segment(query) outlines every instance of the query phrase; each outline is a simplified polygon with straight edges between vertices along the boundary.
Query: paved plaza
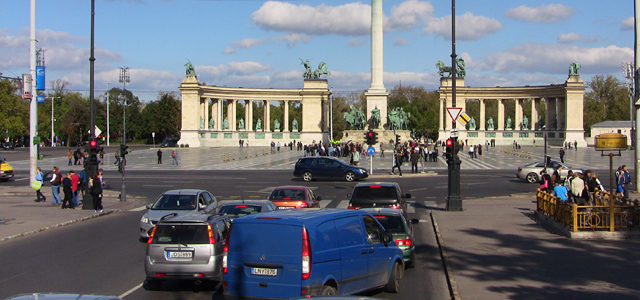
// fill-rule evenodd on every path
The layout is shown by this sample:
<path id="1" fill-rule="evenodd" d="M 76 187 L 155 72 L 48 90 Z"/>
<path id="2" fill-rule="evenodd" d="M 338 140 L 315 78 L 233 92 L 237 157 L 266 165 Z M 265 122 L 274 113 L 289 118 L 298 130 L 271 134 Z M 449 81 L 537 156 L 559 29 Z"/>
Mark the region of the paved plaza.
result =
<path id="1" fill-rule="evenodd" d="M 163 148 L 163 164 L 157 164 L 157 147 L 134 151 L 127 156 L 127 170 L 168 170 L 174 168 L 185 170 L 293 170 L 295 163 L 299 158 L 304 156 L 304 152 L 281 147 L 279 152 L 270 153 L 270 148 L 266 147 L 233 148 L 224 148 Z M 518 167 L 534 161 L 542 161 L 544 156 L 544 147 L 523 147 L 517 152 L 512 151 L 510 147 L 503 147 L 487 148 L 483 147 L 483 154 L 476 159 L 470 159 L 466 148 L 460 151 L 459 156 L 462 161 L 461 170 L 504 169 L 514 174 Z M 609 170 L 609 158 L 601 156 L 600 152 L 596 151 L 592 148 L 580 148 L 576 150 L 566 150 L 565 161 L 568 165 L 587 169 L 600 170 Z M 393 156 L 392 151 L 385 151 L 385 157 L 380 157 L 380 152 L 376 153 L 373 159 L 373 173 L 387 172 L 391 169 Z M 66 171 L 68 159 L 64 157 L 47 157 L 37 163 L 44 170 L 49 170 L 55 165 Z M 633 151 L 623 151 L 621 157 L 615 157 L 613 162 L 614 168 L 623 164 L 633 167 Z M 437 162 L 426 162 L 424 166 L 424 171 L 442 171 L 447 169 L 446 161 L 440 156 Z M 106 170 L 116 170 L 114 153 L 106 153 L 101 167 Z M 18 171 L 28 170 L 29 164 L 28 160 L 11 161 L 11 165 Z M 555 160 L 559 160 L 558 152 L 559 148 L 548 148 L 547 154 Z M 368 156 L 363 156 L 359 165 L 365 168 L 370 169 L 370 161 Z M 177 150 L 179 165 L 172 165 L 171 153 L 173 149 Z M 410 173 L 411 165 L 405 162 L 402 167 L 404 173 Z M 348 157 L 342 157 L 344 161 L 348 162 Z M 79 165 L 69 169 L 80 169 Z"/>

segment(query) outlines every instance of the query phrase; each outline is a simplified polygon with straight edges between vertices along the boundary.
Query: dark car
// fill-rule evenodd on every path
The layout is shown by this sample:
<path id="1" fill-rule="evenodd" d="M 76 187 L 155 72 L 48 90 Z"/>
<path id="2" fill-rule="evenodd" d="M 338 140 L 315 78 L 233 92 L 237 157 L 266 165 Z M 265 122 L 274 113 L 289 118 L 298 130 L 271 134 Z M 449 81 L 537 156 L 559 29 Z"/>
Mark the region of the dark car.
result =
<path id="1" fill-rule="evenodd" d="M 176 147 L 178 142 L 181 139 L 177 137 L 169 137 L 164 139 L 160 146 L 164 148 L 165 147 Z"/>
<path id="2" fill-rule="evenodd" d="M 319 208 L 319 201 L 321 197 L 315 195 L 310 188 L 303 186 L 281 186 L 274 189 L 268 199 L 275 203 L 278 209 L 310 208 Z"/>
<path id="3" fill-rule="evenodd" d="M 13 143 L 11 142 L 7 142 L 5 143 L 4 143 L 2 147 L 4 151 L 5 150 L 14 150 L 15 147 Z"/>
<path id="4" fill-rule="evenodd" d="M 154 290 L 160 289 L 162 281 L 174 279 L 201 281 L 207 280 L 214 281 L 220 281 L 222 274 L 222 262 L 224 246 L 231 221 L 227 216 L 219 215 L 208 215 L 197 213 L 192 213 L 187 215 L 177 216 L 166 216 L 159 221 L 151 232 L 146 251 L 145 268 L 147 289 Z"/>
<path id="5" fill-rule="evenodd" d="M 234 200 L 232 201 L 228 201 L 222 202 L 218 209 L 218 214 L 222 214 L 227 216 L 232 219 L 251 214 L 274 210 L 278 207 L 272 202 L 268 200 Z"/>
<path id="6" fill-rule="evenodd" d="M 415 258 L 415 246 L 413 232 L 413 225 L 418 223 L 418 219 L 413 219 L 409 220 L 406 214 L 402 210 L 387 208 L 364 208 L 363 210 L 370 212 L 385 229 L 391 232 L 396 243 L 403 253 L 405 263 L 405 267 L 410 268 L 414 266 Z"/>
<path id="7" fill-rule="evenodd" d="M 411 194 L 404 194 L 398 184 L 393 182 L 370 182 L 368 183 L 360 183 L 355 186 L 351 194 L 346 195 L 350 200 L 348 209 L 373 208 L 377 207 L 399 209 L 406 212 L 407 208 L 406 198 L 411 198 Z"/>
<path id="8" fill-rule="evenodd" d="M 305 157 L 300 159 L 296 162 L 293 175 L 297 177 L 302 177 L 303 180 L 308 182 L 315 179 L 343 179 L 350 182 L 356 180 L 368 177 L 368 172 L 366 169 L 355 166 L 351 166 L 338 159 L 330 157 Z"/>

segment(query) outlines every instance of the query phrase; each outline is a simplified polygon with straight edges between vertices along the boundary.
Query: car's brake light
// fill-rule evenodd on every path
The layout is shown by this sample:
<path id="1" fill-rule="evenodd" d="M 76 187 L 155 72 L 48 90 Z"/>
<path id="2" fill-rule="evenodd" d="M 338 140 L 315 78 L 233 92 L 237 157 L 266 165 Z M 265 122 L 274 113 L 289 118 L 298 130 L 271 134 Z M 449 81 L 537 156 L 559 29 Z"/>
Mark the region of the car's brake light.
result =
<path id="1" fill-rule="evenodd" d="M 410 239 L 396 239 L 396 245 L 399 246 L 411 246 L 412 244 L 412 240 Z"/>
<path id="2" fill-rule="evenodd" d="M 214 234 L 212 228 L 210 224 L 208 224 L 207 227 L 209 239 L 209 243 L 211 244 L 215 244 L 215 239 Z"/>
<path id="3" fill-rule="evenodd" d="M 390 205 L 389 208 L 396 209 L 401 209 L 401 206 L 397 204 L 392 204 L 394 205 Z"/>
<path id="4" fill-rule="evenodd" d="M 233 224 L 229 228 L 228 233 L 227 231 L 226 240 L 223 249 L 223 257 L 222 264 L 223 274 L 227 274 L 228 270 L 228 252 L 229 248 L 230 236 Z"/>
<path id="5" fill-rule="evenodd" d="M 374 218 L 379 219 L 386 219 L 386 216 L 374 216 Z"/>
<path id="6" fill-rule="evenodd" d="M 283 198 L 283 200 L 291 200 L 291 198 Z"/>
<path id="7" fill-rule="evenodd" d="M 239 208 L 247 208 L 247 206 L 245 205 L 237 205 L 234 207 Z"/>
<path id="8" fill-rule="evenodd" d="M 302 203 L 301 205 L 300 203 L 300 208 L 308 208 L 308 204 L 306 203 Z"/>
<path id="9" fill-rule="evenodd" d="M 356 210 L 362 208 L 360 207 L 349 205 L 348 209 L 355 209 Z"/>
<path id="10" fill-rule="evenodd" d="M 381 188 L 381 186 L 371 186 L 368 188 Z"/>
<path id="11" fill-rule="evenodd" d="M 154 226 L 154 227 L 150 235 L 149 234 L 149 238 L 147 242 L 148 244 L 152 244 L 152 242 L 155 232 L 157 228 L 157 226 Z"/>
<path id="12" fill-rule="evenodd" d="M 306 229 L 306 227 L 302 227 L 302 280 L 306 280 L 310 278 L 312 266 L 311 248 L 310 246 L 309 235 Z"/>

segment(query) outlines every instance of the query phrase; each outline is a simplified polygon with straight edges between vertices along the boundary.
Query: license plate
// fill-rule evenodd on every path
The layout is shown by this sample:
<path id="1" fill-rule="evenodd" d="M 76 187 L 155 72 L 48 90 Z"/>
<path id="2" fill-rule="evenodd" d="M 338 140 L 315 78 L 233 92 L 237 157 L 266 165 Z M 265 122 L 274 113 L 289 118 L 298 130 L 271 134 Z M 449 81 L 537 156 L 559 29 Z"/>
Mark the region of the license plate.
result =
<path id="1" fill-rule="evenodd" d="M 280 210 L 292 209 L 295 207 L 283 207 L 281 206 L 277 208 Z"/>
<path id="2" fill-rule="evenodd" d="M 251 270 L 251 274 L 253 275 L 270 276 L 277 276 L 277 269 L 269 268 L 252 268 Z"/>
<path id="3" fill-rule="evenodd" d="M 192 258 L 193 256 L 193 252 L 189 251 L 168 251 L 167 254 L 167 258 Z"/>

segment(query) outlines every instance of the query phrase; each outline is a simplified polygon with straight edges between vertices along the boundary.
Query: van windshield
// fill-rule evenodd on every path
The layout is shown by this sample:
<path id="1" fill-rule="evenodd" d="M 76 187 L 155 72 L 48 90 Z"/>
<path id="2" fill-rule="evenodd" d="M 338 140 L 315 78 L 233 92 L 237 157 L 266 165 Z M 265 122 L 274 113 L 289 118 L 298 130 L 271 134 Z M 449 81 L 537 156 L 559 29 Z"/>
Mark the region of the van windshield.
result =
<path id="1" fill-rule="evenodd" d="M 153 210 L 194 210 L 196 207 L 196 195 L 162 195 L 153 205 L 151 208 Z"/>

